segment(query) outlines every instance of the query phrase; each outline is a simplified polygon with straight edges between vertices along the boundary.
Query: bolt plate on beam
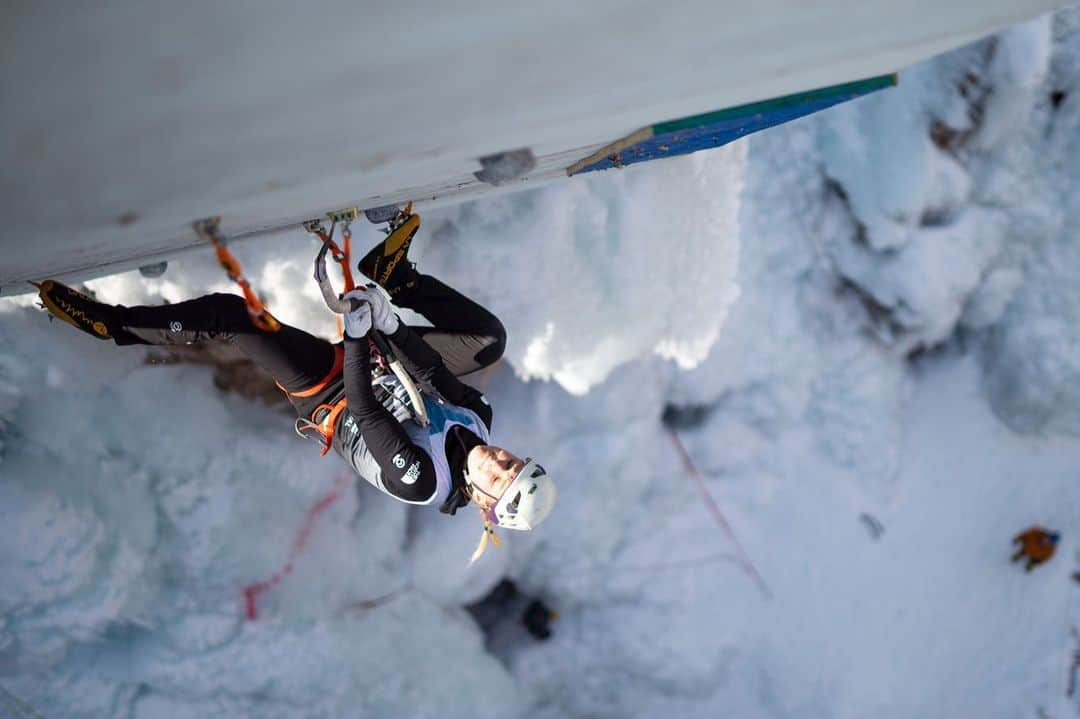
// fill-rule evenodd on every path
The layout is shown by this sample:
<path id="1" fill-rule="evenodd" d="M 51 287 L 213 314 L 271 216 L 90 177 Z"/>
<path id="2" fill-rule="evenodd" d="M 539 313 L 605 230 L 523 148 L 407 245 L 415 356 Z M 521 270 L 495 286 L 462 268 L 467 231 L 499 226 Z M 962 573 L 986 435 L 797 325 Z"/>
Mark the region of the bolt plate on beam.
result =
<path id="1" fill-rule="evenodd" d="M 335 222 L 351 222 L 358 219 L 360 215 L 360 210 L 356 207 L 350 207 L 328 212 L 326 217 Z"/>

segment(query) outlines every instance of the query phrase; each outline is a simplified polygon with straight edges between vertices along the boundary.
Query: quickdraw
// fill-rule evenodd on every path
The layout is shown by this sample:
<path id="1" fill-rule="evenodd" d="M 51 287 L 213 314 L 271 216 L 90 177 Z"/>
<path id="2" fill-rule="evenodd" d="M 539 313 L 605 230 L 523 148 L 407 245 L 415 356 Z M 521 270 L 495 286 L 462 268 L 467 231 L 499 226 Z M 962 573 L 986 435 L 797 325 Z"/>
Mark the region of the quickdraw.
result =
<path id="1" fill-rule="evenodd" d="M 197 235 L 214 245 L 218 261 L 230 279 L 239 285 L 243 293 L 248 312 L 254 325 L 260 330 L 266 332 L 278 332 L 282 326 L 269 312 L 242 273 L 239 263 L 226 246 L 226 241 L 220 230 L 220 216 L 194 221 L 193 228 Z"/>
<path id="2" fill-rule="evenodd" d="M 327 213 L 332 222 L 330 232 L 325 232 L 321 220 L 313 220 L 303 223 L 304 229 L 318 236 L 323 243 L 314 261 L 314 276 L 327 307 L 340 316 L 346 314 L 360 305 L 357 299 L 346 299 L 335 291 L 330 282 L 326 267 L 326 256 L 329 252 L 342 267 L 345 280 L 346 292 L 356 288 L 349 265 L 351 233 L 349 227 L 350 222 L 359 217 L 359 211 L 356 207 Z M 372 329 L 368 336 L 386 363 L 405 389 L 409 397 L 415 421 L 422 426 L 429 426 L 429 421 L 422 397 L 415 383 L 401 364 L 388 341 L 382 333 Z M 343 224 L 342 233 L 345 249 L 341 249 L 333 240 L 333 232 L 339 221 Z"/>
<path id="3" fill-rule="evenodd" d="M 303 228 L 310 233 L 315 234 L 323 243 L 323 247 L 329 251 L 335 261 L 339 263 L 344 277 L 345 293 L 355 289 L 355 284 L 350 266 L 351 248 L 351 234 L 350 223 L 359 217 L 359 211 L 355 207 L 328 213 L 331 223 L 330 232 L 326 231 L 321 220 L 315 219 L 302 223 Z M 338 246 L 333 240 L 334 231 L 339 220 L 342 224 L 343 248 Z"/>

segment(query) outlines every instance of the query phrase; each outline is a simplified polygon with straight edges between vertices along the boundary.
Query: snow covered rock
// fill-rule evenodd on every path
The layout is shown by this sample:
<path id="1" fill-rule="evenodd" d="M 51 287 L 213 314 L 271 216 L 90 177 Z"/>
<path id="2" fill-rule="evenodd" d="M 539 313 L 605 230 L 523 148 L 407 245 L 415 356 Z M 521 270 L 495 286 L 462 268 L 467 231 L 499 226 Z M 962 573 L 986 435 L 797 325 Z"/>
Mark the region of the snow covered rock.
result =
<path id="1" fill-rule="evenodd" d="M 1028 269 L 1028 279 L 1006 310 L 1000 324 L 992 329 L 980 354 L 989 398 L 1000 418 L 1014 430 L 1029 433 L 1064 432 L 1080 436 L 1080 241 L 1080 236 L 1067 236 L 1047 259 Z"/>
<path id="2" fill-rule="evenodd" d="M 32 474 L 22 458 L 8 464 L 5 469 L 17 477 L 38 477 L 34 482 L 7 481 L 0 484 L 0 522 L 5 526 L 7 539 L 0 546 L 0 613 L 6 618 L 0 633 L 0 657 L 17 667 L 47 666 L 61 660 L 70 644 L 99 638 L 114 621 L 138 621 L 144 612 L 148 588 L 143 580 L 154 538 L 156 518 L 143 481 L 133 466 L 118 462 L 75 464 L 39 456 Z M 124 473 L 134 480 L 113 488 L 123 495 L 124 508 L 97 489 Z"/>
<path id="3" fill-rule="evenodd" d="M 838 273 L 870 297 L 874 306 L 884 312 L 888 322 L 877 322 L 881 338 L 905 351 L 923 347 L 932 347 L 946 340 L 954 331 L 970 298 L 976 293 L 1003 247 L 1002 226 L 993 213 L 973 210 L 965 213 L 950 225 L 923 229 L 903 248 L 883 255 L 870 249 L 849 234 L 834 236 L 827 246 Z"/>
<path id="4" fill-rule="evenodd" d="M 971 190 L 971 180 L 955 159 L 935 147 L 929 133 L 931 114 L 925 106 L 925 75 L 934 73 L 932 69 L 921 65 L 903 72 L 898 87 L 848 103 L 818 117 L 819 141 L 826 174 L 841 188 L 864 233 L 862 239 L 873 251 L 895 250 L 908 244 L 929 217 L 936 225 L 944 222 L 967 200 Z"/>
<path id="5" fill-rule="evenodd" d="M 1023 282 L 1023 272 L 1012 268 L 999 268 L 988 273 L 976 290 L 968 299 L 961 320 L 964 327 L 975 330 L 991 327 L 1000 320 L 1007 306 Z"/>
<path id="6" fill-rule="evenodd" d="M 1033 22 L 1002 35 L 1000 49 L 1014 65 L 1021 50 L 1039 58 L 1007 72 L 1004 66 L 999 72 L 1018 78 L 1017 103 L 1030 108 L 1026 123 L 996 129 L 1000 141 L 987 154 L 989 164 L 978 194 L 1009 209 L 1015 264 L 1023 269 L 1023 284 L 1007 279 L 1006 285 L 1018 284 L 996 323 L 988 331 L 979 355 L 984 374 L 983 386 L 997 414 L 1012 430 L 1034 434 L 1057 433 L 1080 435 L 1080 283 L 1080 169 L 1080 107 L 1076 85 L 1080 74 L 1080 8 L 1072 8 L 1055 15 L 1052 26 L 1053 44 L 1048 73 L 1043 71 L 1047 62 L 1045 44 L 1049 25 Z"/>
<path id="7" fill-rule="evenodd" d="M 1029 117 L 1037 95 L 1043 88 L 1049 66 L 1052 44 L 1051 37 L 1052 15 L 1047 14 L 1002 32 L 993 40 L 992 57 L 987 72 L 987 80 L 992 88 L 983 111 L 983 121 L 973 139 L 975 146 L 981 149 L 989 149 L 1017 132 Z"/>
<path id="8" fill-rule="evenodd" d="M 960 325 L 974 331 L 994 325 L 1023 281 L 1021 266 L 1040 236 L 1052 233 L 1061 213 L 1054 184 L 1039 167 L 1047 153 L 1039 126 L 1047 121 L 1044 96 L 1051 65 L 1051 19 L 1048 15 L 902 72 L 899 88 L 864 98 L 818 118 L 819 142 L 826 171 L 851 215 L 852 229 L 843 230 L 843 217 L 827 217 L 825 249 L 839 275 L 866 299 L 870 321 L 880 339 L 904 352 L 945 342 Z"/>
<path id="9" fill-rule="evenodd" d="M 738 291 L 735 280 L 738 257 L 738 214 L 746 161 L 745 143 L 735 143 L 715 152 L 654 162 L 644 173 L 634 167 L 597 177 L 587 176 L 525 194 L 512 195 L 427 214 L 424 221 L 435 230 L 431 238 L 417 245 L 418 268 L 441 267 L 440 276 L 514 324 L 506 357 L 523 378 L 554 379 L 574 394 L 584 394 L 625 361 L 655 353 L 689 367 L 701 362 L 715 341 Z M 544 255 L 530 259 L 530 270 L 522 275 L 515 270 L 526 248 L 544 247 Z"/>

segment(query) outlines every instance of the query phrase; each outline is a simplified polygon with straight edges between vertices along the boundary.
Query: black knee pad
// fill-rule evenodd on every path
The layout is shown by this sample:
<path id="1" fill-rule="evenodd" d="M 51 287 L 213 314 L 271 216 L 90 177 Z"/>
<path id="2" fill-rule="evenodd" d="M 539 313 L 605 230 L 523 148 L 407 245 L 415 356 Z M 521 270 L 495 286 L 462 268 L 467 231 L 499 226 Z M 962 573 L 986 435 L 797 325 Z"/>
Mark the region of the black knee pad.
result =
<path id="1" fill-rule="evenodd" d="M 507 340 L 507 334 L 505 329 L 501 322 L 496 321 L 497 327 L 491 343 L 475 355 L 476 362 L 482 366 L 487 366 L 499 360 L 503 355 L 505 351 Z"/>

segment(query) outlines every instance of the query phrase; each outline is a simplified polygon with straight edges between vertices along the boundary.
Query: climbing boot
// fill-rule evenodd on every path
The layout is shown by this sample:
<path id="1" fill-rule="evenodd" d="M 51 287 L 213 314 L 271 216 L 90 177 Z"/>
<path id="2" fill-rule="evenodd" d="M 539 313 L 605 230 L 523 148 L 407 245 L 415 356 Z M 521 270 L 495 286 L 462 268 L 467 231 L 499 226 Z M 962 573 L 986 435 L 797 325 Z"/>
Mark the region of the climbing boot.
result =
<path id="1" fill-rule="evenodd" d="M 144 342 L 124 329 L 119 318 L 118 308 L 104 304 L 61 283 L 53 280 L 46 280 L 40 284 L 34 283 L 38 290 L 40 300 L 52 315 L 77 328 L 101 340 L 114 340 L 118 344 L 143 344 Z"/>
<path id="2" fill-rule="evenodd" d="M 411 204 L 390 222 L 390 231 L 387 237 L 377 245 L 359 262 L 358 270 L 381 286 L 394 298 L 404 291 L 409 290 L 416 286 L 418 276 L 414 264 L 408 261 L 407 254 L 412 241 L 420 225 L 420 217 L 411 213 Z"/>

